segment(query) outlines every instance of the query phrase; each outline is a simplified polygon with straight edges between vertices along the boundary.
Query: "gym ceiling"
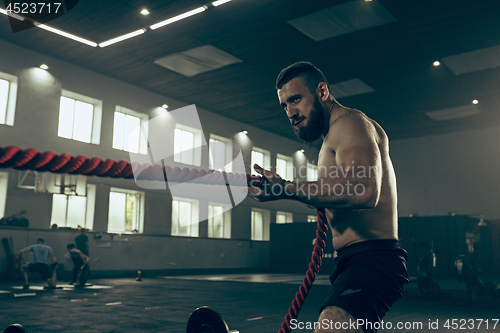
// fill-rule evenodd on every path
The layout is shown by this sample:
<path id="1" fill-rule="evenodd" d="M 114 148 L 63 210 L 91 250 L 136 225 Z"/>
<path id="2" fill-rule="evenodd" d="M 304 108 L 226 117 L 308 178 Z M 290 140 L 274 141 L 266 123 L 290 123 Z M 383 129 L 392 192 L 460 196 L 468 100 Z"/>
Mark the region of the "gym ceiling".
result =
<path id="1" fill-rule="evenodd" d="M 289 0 L 235 0 L 216 6 L 205 0 L 80 0 L 76 6 L 64 15 L 48 23 L 49 26 L 98 44 L 143 28 L 141 35 L 104 47 L 87 45 L 39 28 L 13 33 L 6 15 L 0 15 L 0 39 L 129 83 L 134 85 L 289 138 L 296 140 L 284 112 L 280 109 L 274 88 L 275 78 L 281 69 L 297 61 L 310 61 L 319 67 L 329 80 L 333 93 L 341 104 L 361 110 L 383 126 L 391 139 L 407 138 L 500 125 L 500 0 L 372 0 L 299 1 Z M 204 8 L 199 13 L 156 29 L 150 27 L 155 24 L 198 8 Z M 166 60 L 174 61 L 170 68 L 185 70 L 184 74 L 160 65 Z M 148 9 L 149 15 L 140 14 L 142 9 Z"/>

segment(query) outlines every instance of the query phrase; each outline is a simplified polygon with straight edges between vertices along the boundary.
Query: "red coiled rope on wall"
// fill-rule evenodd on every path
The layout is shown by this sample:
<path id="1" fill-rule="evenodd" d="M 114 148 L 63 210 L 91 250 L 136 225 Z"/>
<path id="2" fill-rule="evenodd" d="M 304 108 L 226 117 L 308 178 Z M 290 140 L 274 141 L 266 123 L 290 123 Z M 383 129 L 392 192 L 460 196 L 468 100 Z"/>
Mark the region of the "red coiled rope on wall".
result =
<path id="1" fill-rule="evenodd" d="M 97 157 L 91 158 L 81 155 L 74 157 L 66 153 L 59 155 L 53 152 L 45 152 L 41 153 L 35 149 L 22 150 L 16 146 L 0 147 L 0 168 L 12 168 L 22 170 L 47 171 L 57 173 L 78 174 L 92 176 L 133 179 L 135 170 L 142 170 L 137 179 L 142 180 L 148 180 L 181 182 L 190 181 L 201 184 L 213 184 L 241 186 L 261 186 L 266 180 L 262 177 L 241 174 L 183 168 L 176 167 L 172 168 L 166 166 L 132 163 L 122 160 L 117 162 L 111 159 L 103 160 Z M 327 228 L 327 223 L 324 209 L 318 209 L 318 218 L 316 240 L 310 264 L 302 283 L 282 324 L 279 333 L 291 333 L 290 321 L 297 317 L 319 270 L 325 245 Z"/>

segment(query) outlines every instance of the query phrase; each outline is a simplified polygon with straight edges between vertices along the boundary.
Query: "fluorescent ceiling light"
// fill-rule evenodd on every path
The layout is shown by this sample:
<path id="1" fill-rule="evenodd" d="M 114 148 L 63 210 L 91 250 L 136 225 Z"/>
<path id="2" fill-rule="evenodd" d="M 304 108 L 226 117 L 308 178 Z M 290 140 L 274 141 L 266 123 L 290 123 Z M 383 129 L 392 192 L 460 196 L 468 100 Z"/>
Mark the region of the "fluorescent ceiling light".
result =
<path id="1" fill-rule="evenodd" d="M 157 29 L 164 26 L 178 21 L 191 16 L 195 15 L 204 11 L 207 9 L 207 6 L 203 6 L 179 15 L 158 23 L 151 26 L 149 27 L 153 30 Z"/>
<path id="2" fill-rule="evenodd" d="M 8 16 L 15 18 L 20 21 L 24 21 L 24 18 L 18 15 L 13 13 L 9 13 L 4 9 L 0 8 L 0 13 L 1 13 Z"/>
<path id="3" fill-rule="evenodd" d="M 475 99 L 471 102 L 476 105 L 480 102 L 476 99 Z"/>
<path id="4" fill-rule="evenodd" d="M 65 32 L 40 23 L 34 23 L 35 26 L 42 29 L 49 31 L 62 36 L 79 42 L 90 46 L 95 47 L 97 46 L 97 43 L 81 38 Z"/>
<path id="5" fill-rule="evenodd" d="M 336 98 L 344 97 L 363 94 L 365 93 L 374 92 L 374 89 L 369 86 L 362 81 L 356 78 L 346 81 L 341 82 L 334 84 L 329 85 L 330 93 Z"/>
<path id="6" fill-rule="evenodd" d="M 44 70 L 50 69 L 49 68 L 46 64 L 42 64 L 41 66 L 40 64 L 40 68 Z"/>
<path id="7" fill-rule="evenodd" d="M 443 63 L 457 75 L 474 72 L 482 70 L 496 68 L 500 66 L 500 45 L 490 47 L 442 58 Z"/>
<path id="8" fill-rule="evenodd" d="M 232 0 L 220 0 L 212 2 L 212 5 L 216 7 L 231 1 Z"/>
<path id="9" fill-rule="evenodd" d="M 434 61 L 433 66 L 435 66 L 436 67 L 441 65 L 442 64 L 438 61 Z"/>
<path id="10" fill-rule="evenodd" d="M 104 42 L 98 44 L 102 48 L 114 44 L 127 39 L 140 35 L 146 32 L 146 29 L 143 28 L 143 29 L 138 30 L 121 36 L 114 38 Z"/>
<path id="11" fill-rule="evenodd" d="M 143 15 L 149 15 L 150 13 L 147 9 L 143 9 L 140 13 Z"/>
<path id="12" fill-rule="evenodd" d="M 375 1 L 369 4 L 355 0 L 328 8 L 287 22 L 307 36 L 316 41 L 319 41 L 330 38 L 373 27 L 379 26 L 397 21 L 382 5 Z"/>
<path id="13" fill-rule="evenodd" d="M 211 45 L 203 46 L 166 56 L 155 60 L 154 63 L 173 71 L 188 77 L 192 77 L 201 73 L 221 68 L 234 63 L 242 62 L 243 61 Z"/>
<path id="14" fill-rule="evenodd" d="M 437 111 L 427 112 L 426 113 L 427 116 L 436 121 L 442 121 L 455 119 L 464 118 L 476 115 L 480 113 L 479 108 L 475 105 L 468 105 L 464 106 L 447 109 Z"/>

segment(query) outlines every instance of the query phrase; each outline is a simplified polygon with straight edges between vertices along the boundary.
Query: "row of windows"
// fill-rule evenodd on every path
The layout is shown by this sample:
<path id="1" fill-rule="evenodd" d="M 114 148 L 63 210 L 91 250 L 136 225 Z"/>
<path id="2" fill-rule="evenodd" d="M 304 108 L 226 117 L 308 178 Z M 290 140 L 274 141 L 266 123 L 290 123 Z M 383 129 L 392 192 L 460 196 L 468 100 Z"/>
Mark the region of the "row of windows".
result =
<path id="1" fill-rule="evenodd" d="M 92 144 L 99 144 L 102 113 L 102 101 L 65 90 L 61 91 L 60 106 L 58 124 L 58 136 L 64 138 Z M 145 114 L 134 111 L 121 106 L 116 106 L 114 115 L 112 148 L 134 153 L 147 154 L 148 123 L 149 117 Z M 202 137 L 201 131 L 177 123 L 174 135 L 174 161 L 179 163 L 197 166 L 201 166 L 201 151 L 195 147 L 201 147 Z M 17 77 L 0 72 L 0 124 L 13 125 L 15 107 L 14 103 L 17 89 Z M 209 168 L 216 170 L 232 172 L 232 140 L 211 134 L 209 144 Z M 278 154 L 276 161 L 276 168 L 278 175 L 287 180 L 294 180 L 294 166 L 292 157 Z M 253 147 L 251 165 L 258 164 L 265 168 L 270 168 L 270 152 L 264 149 Z M 317 179 L 317 167 L 313 164 L 307 163 L 307 179 L 313 181 Z"/>
<path id="2" fill-rule="evenodd" d="M 111 187 L 109 195 L 108 226 L 107 230 L 111 233 L 143 232 L 144 220 L 145 192 Z M 81 195 L 53 194 L 51 217 L 51 225 L 56 224 L 60 227 L 70 227 L 74 228 L 81 226 L 93 230 L 94 212 L 96 197 L 96 184 L 86 184 L 86 196 Z M 172 212 L 171 235 L 179 236 L 199 237 L 199 230 L 200 204 L 198 200 L 174 197 L 172 203 Z M 208 204 L 208 238 L 231 238 L 231 207 L 227 205 L 212 202 Z M 251 240 L 269 240 L 270 210 L 252 208 L 251 217 Z M 7 190 L 8 173 L 0 172 L 0 216 L 4 215 Z M 277 211 L 276 216 L 276 223 L 293 223 L 293 213 Z M 317 216 L 309 215 L 307 222 L 317 222 Z"/>

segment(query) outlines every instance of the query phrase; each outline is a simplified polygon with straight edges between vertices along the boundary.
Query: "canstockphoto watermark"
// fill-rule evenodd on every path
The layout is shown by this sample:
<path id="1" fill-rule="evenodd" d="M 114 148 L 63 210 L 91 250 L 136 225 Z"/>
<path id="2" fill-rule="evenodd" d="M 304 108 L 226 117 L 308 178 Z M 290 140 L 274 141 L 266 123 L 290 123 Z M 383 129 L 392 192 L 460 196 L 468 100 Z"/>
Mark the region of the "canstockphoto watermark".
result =
<path id="1" fill-rule="evenodd" d="M 4 0 L 5 9 L 3 10 L 9 17 L 11 28 L 14 33 L 35 27 L 37 25 L 44 24 L 61 16 L 72 9 L 78 4 L 79 0 L 37 0 L 33 1 L 13 0 Z"/>
<path id="2" fill-rule="evenodd" d="M 353 178 L 362 179 L 371 178 L 376 175 L 379 169 L 375 166 L 371 166 L 355 165 L 355 161 L 351 161 L 351 165 L 343 166 L 331 165 L 333 166 L 320 166 L 316 167 L 318 175 L 322 175 L 322 177 L 334 179 L 344 178 Z M 291 167 L 286 169 L 293 171 L 294 178 L 300 178 L 304 179 L 308 177 L 308 173 L 311 169 L 306 166 L 300 166 L 298 167 Z M 284 173 L 284 170 L 280 170 L 276 169 L 277 174 Z"/>
<path id="3" fill-rule="evenodd" d="M 131 165 L 140 165 L 133 168 L 135 183 L 140 187 L 146 189 L 167 190 L 167 184 L 172 198 L 180 204 L 173 204 L 173 216 L 177 216 L 180 227 L 185 227 L 211 218 L 224 213 L 242 202 L 247 197 L 247 190 L 234 180 L 226 179 L 227 186 L 203 184 L 197 183 L 197 178 L 184 182 L 168 178 L 162 181 L 143 180 L 140 174 L 152 165 L 156 164 L 160 166 L 178 166 L 182 168 L 188 166 L 195 168 L 201 167 L 201 156 L 209 156 L 211 163 L 210 167 L 222 171 L 246 174 L 245 166 L 240 147 L 230 142 L 220 142 L 223 146 L 223 151 L 229 150 L 233 152 L 233 158 L 229 161 L 221 161 L 217 147 L 210 149 L 206 141 L 199 115 L 195 105 L 191 105 L 162 114 L 142 124 L 134 129 L 126 129 L 124 134 L 125 140 L 125 150 L 134 145 L 140 136 L 146 143 L 144 153 L 129 153 Z M 198 204 L 202 201 L 212 203 L 217 209 L 202 209 Z"/>
<path id="4" fill-rule="evenodd" d="M 251 187 L 258 187 L 263 191 L 265 196 L 288 197 L 292 197 L 296 195 L 307 197 L 309 199 L 318 196 L 346 196 L 350 197 L 357 196 L 363 196 L 366 192 L 366 184 L 355 182 L 350 180 L 346 180 L 341 182 L 335 182 L 335 180 L 322 178 L 313 182 L 300 182 L 302 181 L 287 182 L 283 185 L 279 184 L 269 184 L 262 186 L 257 186 L 253 184 L 250 184 Z"/>
<path id="5" fill-rule="evenodd" d="M 424 326 L 424 322 L 400 322 L 394 323 L 382 320 L 381 322 L 370 322 L 363 319 L 344 321 L 335 321 L 327 319 L 324 319 L 318 322 L 301 322 L 296 319 L 292 319 L 290 322 L 290 328 L 300 330 L 305 329 L 309 330 L 314 329 L 335 330 L 348 330 L 365 329 L 374 330 L 386 329 L 409 330 L 422 330 Z"/>

